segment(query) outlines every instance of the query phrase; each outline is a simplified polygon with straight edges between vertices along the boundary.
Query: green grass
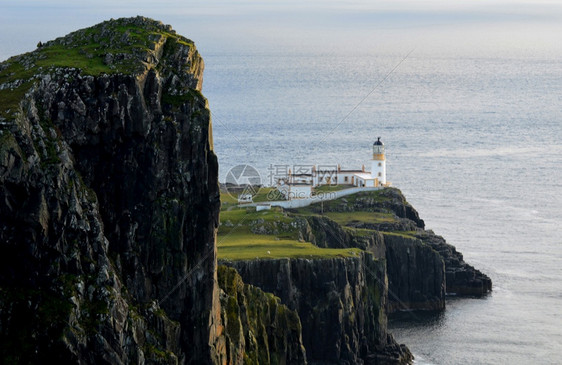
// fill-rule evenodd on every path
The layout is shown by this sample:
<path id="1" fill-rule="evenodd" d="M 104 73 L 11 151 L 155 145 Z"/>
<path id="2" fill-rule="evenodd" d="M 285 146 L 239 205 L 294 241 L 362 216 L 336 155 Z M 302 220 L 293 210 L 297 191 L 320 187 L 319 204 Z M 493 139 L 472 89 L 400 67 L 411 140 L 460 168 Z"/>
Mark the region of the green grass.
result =
<path id="1" fill-rule="evenodd" d="M 331 249 L 319 248 L 310 243 L 286 239 L 280 239 L 271 235 L 257 235 L 246 232 L 236 232 L 223 237 L 219 236 L 217 240 L 218 254 L 218 259 L 233 260 L 248 260 L 260 258 L 319 258 L 350 257 L 359 256 L 362 250 L 356 248 L 342 249 Z"/>
<path id="2" fill-rule="evenodd" d="M 256 202 L 264 202 L 280 200 L 286 200 L 284 196 L 275 188 L 269 187 L 264 187 L 260 188 L 257 194 L 253 197 L 253 201 Z"/>
<path id="3" fill-rule="evenodd" d="M 313 188 L 316 193 L 323 192 L 333 192 L 351 188 L 355 187 L 352 185 L 346 185 L 340 184 L 342 185 L 324 185 Z"/>
<path id="4" fill-rule="evenodd" d="M 369 237 L 371 236 L 378 231 L 371 229 L 358 228 L 346 227 L 344 225 L 343 229 L 355 235 L 356 236 L 365 237 Z"/>
<path id="5" fill-rule="evenodd" d="M 226 228 L 225 224 L 231 224 L 236 225 L 242 223 L 246 220 L 248 220 L 247 224 L 249 224 L 249 219 L 250 220 L 258 218 L 258 213 L 264 213 L 263 216 L 270 211 L 255 212 L 255 208 L 236 208 L 226 211 L 220 211 L 220 220 L 222 224 L 219 228 L 219 233 Z"/>
<path id="6" fill-rule="evenodd" d="M 316 258 L 349 257 L 358 256 L 361 250 L 353 248 L 349 249 L 324 249 L 307 242 L 298 241 L 299 232 L 297 227 L 293 225 L 295 218 L 287 215 L 281 208 L 257 212 L 252 208 L 232 208 L 220 212 L 221 225 L 219 228 L 217 240 L 218 258 L 228 260 L 249 260 L 259 258 L 295 258 L 299 257 Z M 255 234 L 250 230 L 257 225 L 268 227 L 289 227 L 276 234 Z"/>
<path id="7" fill-rule="evenodd" d="M 319 215 L 320 204 L 316 204 L 303 208 L 288 211 L 275 207 L 270 210 L 256 212 L 253 207 L 239 208 L 235 197 L 223 193 L 220 198 L 224 205 L 220 215 L 221 225 L 217 234 L 218 259 L 231 260 L 245 260 L 273 258 L 286 258 L 307 257 L 312 258 L 351 257 L 360 253 L 361 249 L 325 249 L 317 247 L 310 243 L 299 241 L 299 229 L 294 223 L 303 216 Z M 360 223 L 372 224 L 395 223 L 397 219 L 394 213 L 365 211 L 336 211 L 342 205 L 352 206 L 357 199 L 368 199 L 377 202 L 383 202 L 389 199 L 382 190 L 355 194 L 332 201 L 324 202 L 324 216 L 330 218 L 357 236 L 366 237 L 373 235 L 376 230 L 347 227 Z M 388 234 L 410 238 L 414 238 L 415 232 L 384 232 Z M 267 197 L 273 189 L 269 188 L 262 188 L 258 195 L 260 200 Z M 252 232 L 264 233 L 256 229 L 264 226 L 269 234 L 256 234 Z"/>
<path id="8" fill-rule="evenodd" d="M 231 231 L 238 230 L 242 227 L 249 228 L 252 223 L 258 221 L 264 221 L 260 224 L 264 225 L 276 223 L 289 224 L 294 220 L 284 214 L 281 208 L 275 207 L 270 210 L 266 210 L 257 212 L 254 207 L 242 208 L 236 208 L 238 207 L 220 212 L 220 217 L 221 225 L 218 232 L 219 236 L 229 234 Z M 285 232 L 285 236 L 289 234 L 294 235 L 296 230 L 292 229 Z"/>
<path id="9" fill-rule="evenodd" d="M 238 205 L 237 199 L 226 192 L 221 191 L 220 195 L 221 207 L 221 212 L 224 211 L 228 211 L 226 210 L 232 209 Z"/>
<path id="10" fill-rule="evenodd" d="M 41 67 L 59 67 L 80 68 L 85 74 L 96 75 L 104 73 L 114 73 L 115 71 L 103 62 L 103 58 L 100 52 L 101 45 L 97 44 L 91 44 L 86 46 L 70 48 L 66 46 L 58 45 L 54 45 L 40 49 L 38 52 L 41 58 L 35 61 L 36 66 Z M 106 49 L 103 53 L 112 52 Z M 89 59 L 88 54 L 94 56 Z"/>
<path id="11" fill-rule="evenodd" d="M 7 119 L 14 118 L 13 111 L 18 109 L 19 102 L 34 83 L 33 76 L 40 73 L 48 73 L 57 68 L 74 68 L 79 69 L 82 75 L 93 75 L 121 73 L 135 74 L 143 72 L 146 67 L 144 61 L 153 51 L 155 43 L 155 35 L 166 38 L 165 52 L 174 52 L 179 46 L 186 46 L 193 47 L 193 42 L 168 30 L 154 21 L 146 20 L 145 24 L 139 25 L 128 19 L 117 19 L 74 32 L 64 37 L 47 43 L 32 52 L 11 58 L 0 64 L 0 84 L 23 80 L 23 85 L 13 89 L 5 89 L 0 92 L 0 116 Z M 169 104 L 177 104 L 195 96 L 189 94 L 181 97 L 169 97 Z M 112 64 L 106 64 L 105 57 L 109 52 L 115 56 Z"/>
<path id="12" fill-rule="evenodd" d="M 390 213 L 372 212 L 356 211 L 358 212 L 327 212 L 323 214 L 340 224 L 346 226 L 355 223 L 360 222 L 376 224 L 387 223 L 391 223 L 397 221 L 394 215 Z"/>
<path id="13" fill-rule="evenodd" d="M 9 119 L 15 114 L 19 112 L 19 105 L 25 94 L 28 91 L 32 84 L 31 82 L 26 82 L 19 87 L 12 90 L 7 89 L 3 90 L 0 90 L 0 117 L 4 118 Z"/>
<path id="14" fill-rule="evenodd" d="M 221 202 L 226 203 L 235 204 L 239 203 L 237 201 L 237 198 L 225 192 L 221 192 L 220 198 Z"/>
<path id="15" fill-rule="evenodd" d="M 342 198 L 335 200 L 338 201 L 344 198 L 349 203 L 353 203 L 359 200 L 363 200 L 367 198 L 374 201 L 374 202 L 381 203 L 389 201 L 389 197 L 387 195 L 387 188 L 373 191 L 359 192 L 355 194 L 349 195 Z"/>
<path id="16" fill-rule="evenodd" d="M 253 198 L 254 203 L 266 202 L 278 200 L 286 200 L 283 196 L 276 188 L 266 187 L 261 187 L 258 192 Z M 238 192 L 229 193 L 226 189 L 221 189 L 221 210 L 230 210 L 234 208 L 232 207 L 238 206 Z"/>
<path id="17" fill-rule="evenodd" d="M 304 215 L 316 215 L 320 214 L 322 205 L 325 213 L 331 211 L 337 212 L 341 206 L 353 206 L 360 200 L 368 199 L 376 203 L 384 203 L 390 199 L 385 194 L 385 189 L 377 190 L 376 191 L 360 192 L 337 199 L 321 202 L 323 203 L 318 202 L 302 208 L 292 209 L 289 211 Z"/>
<path id="18" fill-rule="evenodd" d="M 382 232 L 383 234 L 388 235 L 403 237 L 403 238 L 416 239 L 416 232 L 414 231 L 393 231 L 391 232 Z"/>

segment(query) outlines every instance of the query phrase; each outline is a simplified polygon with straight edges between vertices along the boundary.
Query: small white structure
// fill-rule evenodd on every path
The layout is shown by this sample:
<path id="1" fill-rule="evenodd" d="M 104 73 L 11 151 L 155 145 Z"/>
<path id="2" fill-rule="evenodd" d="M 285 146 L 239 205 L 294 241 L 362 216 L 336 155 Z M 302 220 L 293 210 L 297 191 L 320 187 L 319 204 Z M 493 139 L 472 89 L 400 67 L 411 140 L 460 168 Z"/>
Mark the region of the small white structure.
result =
<path id="1" fill-rule="evenodd" d="M 344 170 L 337 164 L 337 168 L 327 169 L 320 169 L 313 165 L 311 173 L 300 173 L 292 174 L 290 169 L 287 177 L 278 181 L 278 189 L 288 200 L 309 198 L 313 196 L 313 188 L 326 185 L 349 185 L 349 187 L 370 188 L 384 187 L 390 185 L 386 179 L 386 168 L 385 147 L 379 136 L 377 140 L 373 143 L 373 147 L 371 163 L 371 171 L 366 171 L 364 164 L 361 169 L 349 170 Z"/>
<path id="2" fill-rule="evenodd" d="M 372 176 L 372 173 L 366 172 L 361 172 L 363 173 L 358 173 L 354 174 L 354 185 L 360 187 L 372 187 L 379 186 L 377 179 Z"/>
<path id="3" fill-rule="evenodd" d="M 271 204 L 263 203 L 259 203 L 261 204 L 256 204 L 256 211 L 260 211 L 269 210 L 271 209 Z"/>

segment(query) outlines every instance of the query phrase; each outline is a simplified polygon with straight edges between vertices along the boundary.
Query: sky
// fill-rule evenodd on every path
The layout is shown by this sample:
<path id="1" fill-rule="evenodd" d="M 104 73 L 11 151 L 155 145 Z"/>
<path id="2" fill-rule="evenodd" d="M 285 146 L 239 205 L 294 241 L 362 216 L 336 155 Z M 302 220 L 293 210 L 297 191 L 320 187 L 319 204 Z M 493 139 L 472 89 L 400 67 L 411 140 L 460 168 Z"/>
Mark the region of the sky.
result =
<path id="1" fill-rule="evenodd" d="M 517 48 L 530 46 L 556 52 L 562 21 L 562 1 L 483 0 L 441 1 L 377 0 L 372 1 L 362 0 L 248 1 L 178 0 L 152 1 L 60 1 L 0 0 L 0 60 L 33 49 L 39 41 L 46 41 L 111 18 L 140 15 L 151 17 L 172 25 L 180 33 L 195 40 L 201 53 L 234 50 L 241 48 L 257 49 L 274 45 L 296 47 L 325 46 L 333 42 L 339 47 L 391 47 L 395 43 L 400 43 L 397 53 L 417 45 L 433 53 L 448 47 L 474 49 L 480 42 L 488 47 L 509 46 L 510 51 L 517 52 Z M 527 35 L 527 29 L 532 29 L 531 35 Z M 517 44 L 510 45 L 510 38 Z"/>

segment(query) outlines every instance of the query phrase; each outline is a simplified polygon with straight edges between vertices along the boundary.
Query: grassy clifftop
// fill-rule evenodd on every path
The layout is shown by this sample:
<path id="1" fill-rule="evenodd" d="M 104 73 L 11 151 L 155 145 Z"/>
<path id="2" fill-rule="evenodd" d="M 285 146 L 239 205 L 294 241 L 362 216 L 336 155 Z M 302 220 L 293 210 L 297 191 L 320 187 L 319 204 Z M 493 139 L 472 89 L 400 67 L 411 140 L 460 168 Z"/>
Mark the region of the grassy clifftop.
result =
<path id="1" fill-rule="evenodd" d="M 38 48 L 31 52 L 13 57 L 0 64 L 0 118 L 11 119 L 16 115 L 20 101 L 33 84 L 39 80 L 41 75 L 53 73 L 58 69 L 70 68 L 79 69 L 82 75 L 93 75 L 122 73 L 131 74 L 139 74 L 157 63 L 158 59 L 165 53 L 174 54 L 179 46 L 195 51 L 194 45 L 192 41 L 177 34 L 171 27 L 160 22 L 142 17 L 137 17 L 105 21 L 95 26 L 79 30 L 44 44 L 38 44 Z"/>
<path id="2" fill-rule="evenodd" d="M 323 258 L 359 256 L 362 250 L 355 246 L 335 248 L 322 248 L 312 243 L 315 239 L 309 221 L 310 217 L 321 217 L 329 220 L 354 236 L 371 236 L 379 230 L 398 235 L 410 235 L 416 228 L 415 224 L 404 218 L 406 214 L 396 209 L 407 204 L 397 189 L 386 189 L 384 190 L 360 193 L 319 204 L 314 204 L 304 208 L 290 210 L 286 211 L 279 207 L 275 207 L 270 210 L 257 212 L 254 208 L 242 208 L 237 206 L 234 199 L 224 192 L 221 196 L 222 204 L 217 242 L 219 259 L 232 260 L 248 260 L 264 258 Z"/>
<path id="3" fill-rule="evenodd" d="M 296 258 L 300 257 L 311 258 L 347 257 L 358 256 L 361 250 L 356 248 L 342 249 L 335 249 L 319 248 L 306 240 L 307 223 L 305 219 L 289 215 L 280 208 L 274 208 L 270 210 L 257 212 L 253 209 L 247 208 L 230 207 L 229 210 L 221 211 L 221 224 L 219 228 L 217 240 L 218 254 L 218 259 L 237 260 L 249 260 L 259 258 Z"/>

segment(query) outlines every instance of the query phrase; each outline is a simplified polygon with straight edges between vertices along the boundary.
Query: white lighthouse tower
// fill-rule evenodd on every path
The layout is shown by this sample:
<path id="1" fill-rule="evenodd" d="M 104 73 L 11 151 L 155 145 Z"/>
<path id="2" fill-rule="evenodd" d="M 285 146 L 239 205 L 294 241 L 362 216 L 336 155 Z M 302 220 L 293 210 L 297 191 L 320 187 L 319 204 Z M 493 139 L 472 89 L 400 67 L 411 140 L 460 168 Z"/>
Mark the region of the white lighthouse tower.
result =
<path id="1" fill-rule="evenodd" d="M 374 142 L 373 147 L 373 154 L 371 170 L 371 177 L 373 178 L 378 180 L 378 184 L 375 183 L 375 185 L 386 185 L 386 168 L 385 149 L 384 145 L 382 141 L 380 141 L 380 137 L 378 137 L 377 141 Z"/>

